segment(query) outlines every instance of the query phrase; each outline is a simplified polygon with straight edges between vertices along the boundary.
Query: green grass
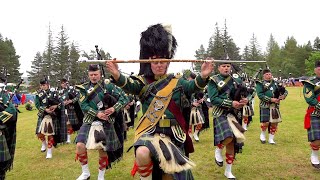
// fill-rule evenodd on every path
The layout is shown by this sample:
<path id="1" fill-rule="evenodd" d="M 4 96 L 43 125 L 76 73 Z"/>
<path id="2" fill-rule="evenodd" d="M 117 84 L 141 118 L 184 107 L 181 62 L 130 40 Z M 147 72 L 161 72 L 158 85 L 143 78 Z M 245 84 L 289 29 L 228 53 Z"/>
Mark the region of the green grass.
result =
<path id="1" fill-rule="evenodd" d="M 279 124 L 278 130 L 275 136 L 276 145 L 261 144 L 259 140 L 260 130 L 258 100 L 256 98 L 255 115 L 253 121 L 245 135 L 247 139 L 242 154 L 238 154 L 234 163 L 233 170 L 234 175 L 239 179 L 320 179 L 320 172 L 311 167 L 310 160 L 310 148 L 307 139 L 307 132 L 303 127 L 303 121 L 305 110 L 307 106 L 301 93 L 302 87 L 298 88 L 288 88 L 289 95 L 285 101 L 281 102 L 281 110 L 283 122 Z M 36 115 L 36 111 L 25 111 L 23 107 L 20 107 L 23 113 L 19 114 L 17 129 L 17 147 L 13 170 L 7 173 L 7 180 L 56 179 L 75 179 L 81 174 L 81 170 L 79 162 L 75 162 L 75 144 L 62 145 L 53 150 L 53 159 L 49 160 L 45 159 L 46 154 L 40 152 L 41 142 L 35 137 Z M 213 140 L 212 119 L 210 119 L 211 127 L 210 129 L 201 133 L 200 138 L 200 142 L 195 143 L 195 151 L 190 157 L 197 165 L 193 170 L 194 177 L 201 180 L 214 179 L 225 179 L 223 173 L 225 169 L 217 166 L 214 161 L 214 151 Z M 106 179 L 117 179 L 121 180 L 130 179 L 138 179 L 138 175 L 134 178 L 129 175 L 132 167 L 134 158 L 132 149 L 129 153 L 125 152 L 123 160 L 118 163 L 110 170 L 105 175 Z M 89 151 L 89 163 L 92 179 L 96 179 L 98 171 L 98 151 Z M 129 140 L 125 142 L 125 150 L 132 145 L 133 134 L 133 130 L 129 130 Z"/>

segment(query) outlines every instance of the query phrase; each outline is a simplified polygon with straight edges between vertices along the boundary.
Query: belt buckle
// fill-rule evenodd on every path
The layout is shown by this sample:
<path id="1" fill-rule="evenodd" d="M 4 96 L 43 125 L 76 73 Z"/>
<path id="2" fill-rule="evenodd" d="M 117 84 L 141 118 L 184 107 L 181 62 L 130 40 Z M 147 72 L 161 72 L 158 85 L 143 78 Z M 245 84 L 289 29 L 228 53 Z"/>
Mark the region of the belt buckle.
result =
<path id="1" fill-rule="evenodd" d="M 170 119 L 160 119 L 159 123 L 159 127 L 170 127 Z"/>

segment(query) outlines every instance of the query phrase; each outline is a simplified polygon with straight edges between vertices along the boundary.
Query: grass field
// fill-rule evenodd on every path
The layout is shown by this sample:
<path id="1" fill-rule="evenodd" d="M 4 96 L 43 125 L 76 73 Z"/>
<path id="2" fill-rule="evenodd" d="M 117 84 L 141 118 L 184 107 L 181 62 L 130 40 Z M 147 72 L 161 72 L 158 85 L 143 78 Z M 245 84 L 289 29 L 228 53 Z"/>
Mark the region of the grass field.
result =
<path id="1" fill-rule="evenodd" d="M 239 179 L 320 179 L 320 172 L 311 167 L 310 160 L 310 149 L 307 140 L 307 133 L 303 126 L 303 117 L 307 106 L 301 92 L 303 88 L 288 88 L 289 94 L 286 100 L 281 103 L 281 110 L 283 122 L 279 124 L 278 130 L 275 136 L 276 145 L 261 144 L 259 140 L 260 131 L 258 101 L 256 98 L 255 115 L 253 121 L 245 135 L 247 139 L 242 154 L 237 155 L 233 168 L 233 174 Z M 45 159 L 46 154 L 40 152 L 41 142 L 35 137 L 36 115 L 36 111 L 25 111 L 23 107 L 20 107 L 23 113 L 19 114 L 17 129 L 17 144 L 16 153 L 13 170 L 7 173 L 7 180 L 31 180 L 35 179 L 39 180 L 46 179 L 50 180 L 57 179 L 63 179 L 70 180 L 75 179 L 81 174 L 81 170 L 79 162 L 75 162 L 75 144 L 62 145 L 53 150 L 53 158 L 49 160 Z M 214 179 L 225 179 L 223 173 L 225 169 L 217 166 L 214 161 L 214 151 L 213 140 L 212 119 L 210 119 L 211 127 L 209 130 L 205 131 L 200 134 L 200 142 L 195 143 L 195 151 L 190 157 L 197 165 L 193 170 L 194 177 L 201 180 Z M 110 170 L 106 171 L 106 179 L 138 179 L 138 175 L 134 178 L 129 175 L 133 164 L 133 151 L 124 153 L 123 159 Z M 97 179 L 98 167 L 98 152 L 94 151 L 89 151 L 89 165 L 91 173 L 91 179 Z M 125 149 L 131 146 L 133 137 L 133 130 L 129 130 L 129 139 L 125 144 Z"/>

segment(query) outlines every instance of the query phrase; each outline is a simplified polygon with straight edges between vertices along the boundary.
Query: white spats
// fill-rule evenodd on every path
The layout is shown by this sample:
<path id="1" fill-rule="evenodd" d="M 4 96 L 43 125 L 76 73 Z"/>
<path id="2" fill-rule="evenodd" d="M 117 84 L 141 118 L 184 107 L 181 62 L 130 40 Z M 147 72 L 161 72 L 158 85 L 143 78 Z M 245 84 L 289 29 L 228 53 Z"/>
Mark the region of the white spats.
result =
<path id="1" fill-rule="evenodd" d="M 46 147 L 47 145 L 46 141 L 42 141 L 41 152 L 45 152 L 46 151 Z"/>
<path id="2" fill-rule="evenodd" d="M 69 133 L 67 136 L 67 142 L 66 143 L 70 144 L 71 142 L 71 135 Z"/>
<path id="3" fill-rule="evenodd" d="M 260 141 L 263 143 L 265 143 L 266 139 L 266 131 L 261 131 L 260 137 Z"/>
<path id="4" fill-rule="evenodd" d="M 269 135 L 269 142 L 268 140 L 269 144 L 275 144 L 274 137 L 274 135 L 270 134 Z"/>
<path id="5" fill-rule="evenodd" d="M 52 157 L 52 148 L 48 148 L 47 151 L 46 159 L 51 159 Z"/>
<path id="6" fill-rule="evenodd" d="M 248 124 L 244 123 L 243 122 L 242 126 L 247 132 L 247 125 Z"/>
<path id="7" fill-rule="evenodd" d="M 103 169 L 105 170 L 100 170 L 99 168 L 98 180 L 105 180 L 104 175 L 105 175 L 105 171 L 107 170 Z"/>
<path id="8" fill-rule="evenodd" d="M 216 163 L 220 166 L 224 165 L 223 164 L 223 158 L 222 153 L 223 149 L 221 149 L 217 147 L 216 146 L 215 153 L 215 157 Z"/>
<path id="9" fill-rule="evenodd" d="M 320 164 L 320 162 L 318 156 L 318 152 L 320 151 L 316 150 L 312 150 L 311 153 L 311 163 L 317 165 L 315 164 Z"/>
<path id="10" fill-rule="evenodd" d="M 85 180 L 90 179 L 90 174 L 88 164 L 84 164 L 86 165 L 82 165 L 82 174 L 76 179 L 79 180 Z"/>
<path id="11" fill-rule="evenodd" d="M 226 167 L 224 175 L 229 179 L 235 179 L 236 177 L 232 174 L 231 170 L 232 172 L 232 164 L 226 164 Z"/>
<path id="12" fill-rule="evenodd" d="M 195 130 L 193 134 L 193 136 L 196 142 L 197 141 L 198 142 L 199 141 L 199 137 L 198 136 L 199 130 Z"/>

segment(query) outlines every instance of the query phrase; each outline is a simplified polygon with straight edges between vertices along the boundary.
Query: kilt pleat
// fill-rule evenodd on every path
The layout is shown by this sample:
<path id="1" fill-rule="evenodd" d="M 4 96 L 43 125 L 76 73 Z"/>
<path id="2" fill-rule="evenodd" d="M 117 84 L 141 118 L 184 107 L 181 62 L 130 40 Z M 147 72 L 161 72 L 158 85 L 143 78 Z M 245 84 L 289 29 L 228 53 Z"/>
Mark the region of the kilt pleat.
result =
<path id="1" fill-rule="evenodd" d="M 311 116 L 311 127 L 307 130 L 308 134 L 308 141 L 310 142 L 316 140 L 320 140 L 320 117 L 315 116 Z"/>
<path id="2" fill-rule="evenodd" d="M 260 106 L 260 121 L 261 123 L 265 123 L 270 121 L 270 108 L 261 108 Z"/>
<path id="3" fill-rule="evenodd" d="M 224 140 L 229 137 L 234 137 L 231 127 L 230 127 L 227 119 L 227 115 L 226 114 L 222 114 L 222 115 L 216 118 L 214 118 L 214 144 L 215 146 L 219 144 Z"/>

